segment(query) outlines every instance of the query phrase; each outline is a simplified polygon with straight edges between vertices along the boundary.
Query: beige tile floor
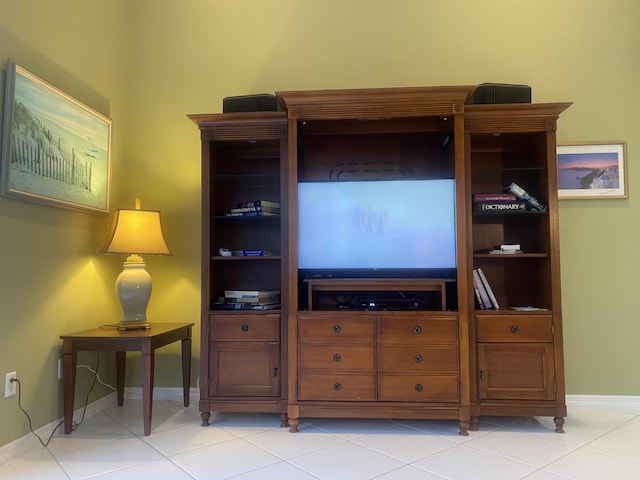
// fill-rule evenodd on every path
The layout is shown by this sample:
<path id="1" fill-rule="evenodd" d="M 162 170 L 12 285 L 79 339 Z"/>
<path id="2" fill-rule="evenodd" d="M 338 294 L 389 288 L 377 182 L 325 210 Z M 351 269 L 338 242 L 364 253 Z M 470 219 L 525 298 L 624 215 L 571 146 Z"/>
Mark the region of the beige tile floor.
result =
<path id="1" fill-rule="evenodd" d="M 57 434 L 47 447 L 35 446 L 0 465 L 0 479 L 56 480 L 60 479 L 125 480 L 202 480 L 231 479 L 242 480 L 287 479 L 304 480 L 409 480 L 518 479 L 541 480 L 616 480 L 640 478 L 640 413 L 616 409 L 570 408 L 563 434 L 556 434 L 551 418 L 483 418 L 479 431 L 464 437 L 459 436 L 456 421 L 396 420 L 303 419 L 299 433 L 293 435 L 279 425 L 279 416 L 268 414 L 216 414 L 210 427 L 201 427 L 197 405 L 186 408 L 170 400 L 155 400 L 152 435 L 142 436 L 141 401 L 128 399 L 123 407 L 109 408 L 88 418 L 71 435 Z"/>

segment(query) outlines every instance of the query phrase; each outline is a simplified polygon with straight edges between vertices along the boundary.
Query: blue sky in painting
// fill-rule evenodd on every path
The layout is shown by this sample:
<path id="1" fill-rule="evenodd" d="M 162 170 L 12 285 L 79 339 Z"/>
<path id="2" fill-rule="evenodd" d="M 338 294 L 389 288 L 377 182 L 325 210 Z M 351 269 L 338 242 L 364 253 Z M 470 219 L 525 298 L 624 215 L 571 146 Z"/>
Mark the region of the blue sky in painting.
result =
<path id="1" fill-rule="evenodd" d="M 558 154 L 558 169 L 583 168 L 599 168 L 599 169 L 611 166 L 618 166 L 618 154 L 615 152 L 600 152 L 596 153 L 574 153 Z"/>
<path id="2" fill-rule="evenodd" d="M 15 97 L 33 113 L 39 116 L 50 120 L 66 128 L 71 132 L 79 135 L 106 149 L 108 142 L 109 130 L 105 122 L 78 104 L 77 101 L 56 89 L 56 94 L 44 87 L 54 88 L 44 82 L 29 78 L 18 71 L 16 77 Z"/>

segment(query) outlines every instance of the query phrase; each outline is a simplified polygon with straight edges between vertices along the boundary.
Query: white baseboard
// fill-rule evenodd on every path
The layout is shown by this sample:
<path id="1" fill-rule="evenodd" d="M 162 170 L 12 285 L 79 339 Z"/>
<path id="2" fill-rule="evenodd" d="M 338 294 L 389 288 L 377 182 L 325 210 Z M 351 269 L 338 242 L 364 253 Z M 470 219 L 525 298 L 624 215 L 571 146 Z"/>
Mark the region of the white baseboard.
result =
<path id="1" fill-rule="evenodd" d="M 183 401 L 183 388 L 165 387 L 153 387 L 153 400 L 165 400 L 182 403 Z M 142 391 L 141 387 L 133 387 L 131 388 L 125 388 L 125 398 L 138 399 L 142 399 Z M 198 388 L 190 388 L 190 405 L 194 405 L 199 399 L 200 394 Z"/>
<path id="2" fill-rule="evenodd" d="M 640 414 L 640 396 L 606 395 L 566 395 L 567 409 L 576 408 L 611 409 L 625 411 L 631 413 Z"/>
<path id="3" fill-rule="evenodd" d="M 640 396 L 583 395 L 566 395 L 569 416 L 571 408 L 579 408 L 623 411 L 640 415 Z M 0 448 L 0 465 L 1 465 L 32 448 L 42 448 L 41 443 L 30 433 Z M 115 392 L 88 405 L 85 414 L 85 419 L 116 405 L 116 396 Z M 154 388 L 153 393 L 154 400 L 166 400 L 174 402 L 182 402 L 183 392 L 181 388 Z M 46 442 L 53 430 L 62 420 L 61 418 L 36 430 L 37 434 Z M 138 399 L 142 397 L 142 388 L 125 388 L 125 398 Z M 199 398 L 199 391 L 196 387 L 190 390 L 190 403 L 195 405 Z M 82 415 L 82 407 L 74 412 L 74 419 Z"/>

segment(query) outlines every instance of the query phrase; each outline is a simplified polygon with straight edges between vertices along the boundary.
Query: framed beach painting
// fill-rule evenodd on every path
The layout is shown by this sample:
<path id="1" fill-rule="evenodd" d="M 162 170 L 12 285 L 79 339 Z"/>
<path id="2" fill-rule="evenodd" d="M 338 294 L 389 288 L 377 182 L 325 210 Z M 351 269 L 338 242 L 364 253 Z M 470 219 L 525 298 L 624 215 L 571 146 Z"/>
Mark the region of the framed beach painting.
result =
<path id="1" fill-rule="evenodd" d="M 557 145 L 558 193 L 559 199 L 616 199 L 627 198 L 626 153 L 626 141 L 618 142 L 595 142 Z"/>
<path id="2" fill-rule="evenodd" d="M 92 213 L 109 213 L 110 187 L 111 120 L 10 61 L 7 67 L 2 146 L 0 193 L 9 197 Z"/>

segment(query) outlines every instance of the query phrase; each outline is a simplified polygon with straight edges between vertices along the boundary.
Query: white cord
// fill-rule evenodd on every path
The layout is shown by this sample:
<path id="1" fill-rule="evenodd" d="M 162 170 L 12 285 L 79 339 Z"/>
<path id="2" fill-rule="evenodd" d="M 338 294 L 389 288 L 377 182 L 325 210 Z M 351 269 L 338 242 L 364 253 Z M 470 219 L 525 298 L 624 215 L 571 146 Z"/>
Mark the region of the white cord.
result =
<path id="1" fill-rule="evenodd" d="M 111 385 L 104 382 L 102 380 L 97 372 L 87 365 L 82 364 L 77 366 L 78 370 L 80 368 L 85 368 L 94 374 L 100 384 L 109 388 L 115 391 L 117 390 L 116 388 Z"/>

